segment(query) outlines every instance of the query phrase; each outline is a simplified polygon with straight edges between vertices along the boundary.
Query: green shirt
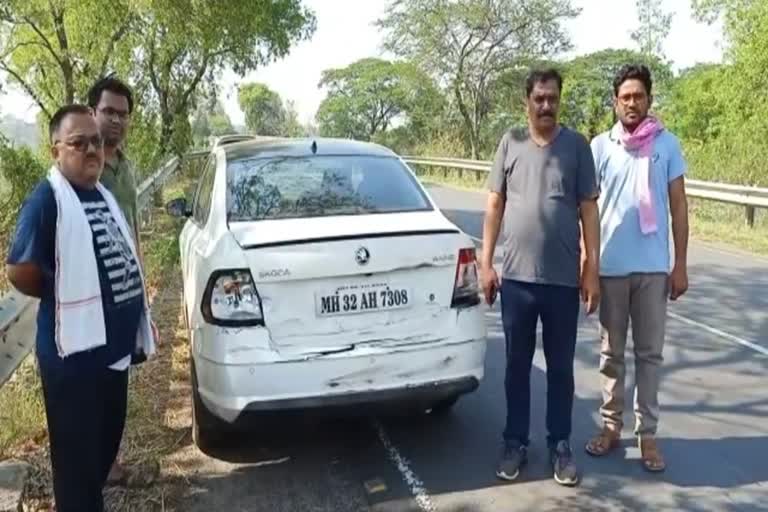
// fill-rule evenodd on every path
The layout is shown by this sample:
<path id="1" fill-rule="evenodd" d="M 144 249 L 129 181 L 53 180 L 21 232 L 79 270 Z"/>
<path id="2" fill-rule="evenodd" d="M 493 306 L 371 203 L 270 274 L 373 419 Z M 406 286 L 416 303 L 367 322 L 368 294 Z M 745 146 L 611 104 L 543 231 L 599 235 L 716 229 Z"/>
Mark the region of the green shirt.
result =
<path id="1" fill-rule="evenodd" d="M 105 161 L 104 170 L 101 177 L 101 183 L 114 195 L 135 237 L 138 231 L 137 186 L 135 171 L 132 164 L 121 151 L 118 150 L 116 156 L 109 161 Z"/>

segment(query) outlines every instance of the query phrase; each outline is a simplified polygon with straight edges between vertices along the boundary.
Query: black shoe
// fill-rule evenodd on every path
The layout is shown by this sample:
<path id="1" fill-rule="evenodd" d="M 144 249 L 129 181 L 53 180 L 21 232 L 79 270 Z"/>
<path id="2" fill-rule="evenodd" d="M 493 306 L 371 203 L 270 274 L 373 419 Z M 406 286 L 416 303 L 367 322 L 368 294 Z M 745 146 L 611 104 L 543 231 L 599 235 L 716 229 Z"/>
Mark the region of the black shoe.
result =
<path id="1" fill-rule="evenodd" d="M 519 476 L 520 470 L 527 462 L 527 447 L 516 441 L 505 441 L 501 458 L 495 475 L 502 480 L 513 481 Z"/>
<path id="2" fill-rule="evenodd" d="M 576 486 L 579 482 L 579 476 L 577 468 L 574 462 L 571 449 L 567 441 L 561 441 L 555 446 L 550 449 L 550 459 L 553 469 L 555 482 L 565 486 Z"/>

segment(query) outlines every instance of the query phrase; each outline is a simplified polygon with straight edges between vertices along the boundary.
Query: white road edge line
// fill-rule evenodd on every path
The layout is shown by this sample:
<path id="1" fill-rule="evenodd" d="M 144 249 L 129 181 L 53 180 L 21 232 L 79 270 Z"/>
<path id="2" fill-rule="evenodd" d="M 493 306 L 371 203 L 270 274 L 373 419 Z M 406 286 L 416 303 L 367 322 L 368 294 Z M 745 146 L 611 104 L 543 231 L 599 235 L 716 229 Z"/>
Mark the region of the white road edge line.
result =
<path id="1" fill-rule="evenodd" d="M 403 458 L 399 451 L 393 444 L 379 420 L 374 419 L 373 424 L 376 429 L 379 439 L 386 450 L 390 459 L 396 466 L 404 481 L 409 487 L 416 503 L 421 511 L 426 512 L 436 512 L 437 510 L 426 490 L 423 483 L 411 469 L 407 460 Z"/>
<path id="2" fill-rule="evenodd" d="M 668 312 L 668 316 L 677 320 L 699 328 L 721 337 L 729 340 L 741 345 L 752 349 L 764 355 L 768 355 L 768 349 L 750 341 L 738 337 L 702 323 L 688 318 L 673 312 Z"/>

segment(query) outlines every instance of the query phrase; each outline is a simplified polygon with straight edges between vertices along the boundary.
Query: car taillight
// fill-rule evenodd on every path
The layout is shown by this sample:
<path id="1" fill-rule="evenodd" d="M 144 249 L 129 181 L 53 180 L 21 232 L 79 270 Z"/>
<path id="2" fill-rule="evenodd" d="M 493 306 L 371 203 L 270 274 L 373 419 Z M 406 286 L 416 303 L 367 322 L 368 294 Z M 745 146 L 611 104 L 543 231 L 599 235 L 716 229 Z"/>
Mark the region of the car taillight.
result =
<path id="1" fill-rule="evenodd" d="M 264 320 L 261 302 L 249 269 L 215 271 L 210 278 L 204 294 L 201 306 L 203 318 L 210 324 L 225 326 L 251 326 L 264 325 Z"/>
<path id="2" fill-rule="evenodd" d="M 459 251 L 452 302 L 450 307 L 467 307 L 474 306 L 480 303 L 478 269 L 477 270 L 475 248 L 464 248 Z"/>

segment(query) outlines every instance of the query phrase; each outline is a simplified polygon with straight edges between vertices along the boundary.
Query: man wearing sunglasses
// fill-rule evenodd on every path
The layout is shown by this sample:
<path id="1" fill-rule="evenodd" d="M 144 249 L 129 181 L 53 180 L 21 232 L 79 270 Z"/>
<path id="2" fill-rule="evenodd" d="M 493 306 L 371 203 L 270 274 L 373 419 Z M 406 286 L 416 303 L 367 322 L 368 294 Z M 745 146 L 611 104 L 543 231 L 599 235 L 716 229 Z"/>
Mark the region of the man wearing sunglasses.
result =
<path id="1" fill-rule="evenodd" d="M 49 133 L 54 163 L 47 178 L 41 181 L 23 202 L 7 261 L 8 280 L 22 293 L 40 299 L 37 321 L 36 352 L 40 370 L 47 421 L 56 508 L 58 512 L 104 510 L 102 491 L 122 438 L 127 408 L 128 368 L 136 356 L 141 360 L 155 350 L 144 280 L 130 228 L 114 197 L 100 182 L 104 162 L 103 139 L 90 109 L 84 105 L 68 105 L 58 110 L 50 120 Z"/>

